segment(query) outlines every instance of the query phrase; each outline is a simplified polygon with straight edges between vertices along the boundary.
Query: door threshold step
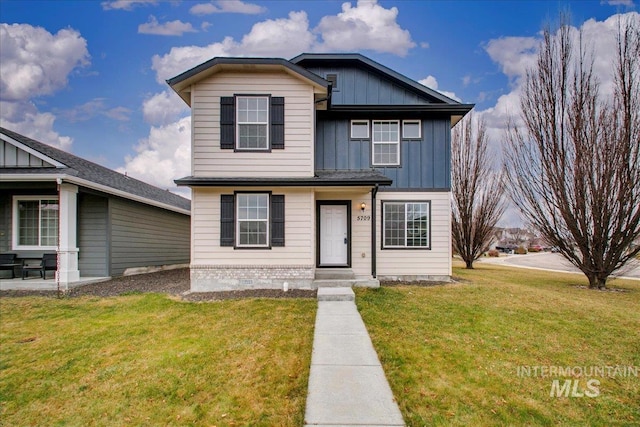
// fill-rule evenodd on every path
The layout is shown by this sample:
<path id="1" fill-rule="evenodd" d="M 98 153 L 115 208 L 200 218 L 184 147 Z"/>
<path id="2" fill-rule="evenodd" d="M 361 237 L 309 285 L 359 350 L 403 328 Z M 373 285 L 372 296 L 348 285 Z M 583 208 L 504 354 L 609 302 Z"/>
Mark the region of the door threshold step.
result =
<path id="1" fill-rule="evenodd" d="M 350 279 L 346 280 L 334 279 L 319 280 L 317 279 L 312 282 L 312 288 L 317 289 L 325 288 L 356 287 L 361 287 L 376 288 L 380 287 L 380 282 L 376 279 Z"/>
<path id="2" fill-rule="evenodd" d="M 317 294 L 317 301 L 355 301 L 355 295 L 351 287 L 335 287 L 331 288 L 319 288 Z"/>

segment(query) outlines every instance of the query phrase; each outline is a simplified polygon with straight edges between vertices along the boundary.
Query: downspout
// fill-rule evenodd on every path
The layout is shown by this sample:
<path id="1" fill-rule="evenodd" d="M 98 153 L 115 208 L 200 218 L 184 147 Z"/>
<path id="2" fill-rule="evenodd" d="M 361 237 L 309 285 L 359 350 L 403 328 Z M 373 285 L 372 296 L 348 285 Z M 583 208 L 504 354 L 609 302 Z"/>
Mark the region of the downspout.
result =
<path id="1" fill-rule="evenodd" d="M 376 241 L 376 197 L 378 190 L 379 185 L 375 184 L 371 191 L 372 195 L 371 207 L 372 211 L 371 226 L 372 224 L 371 233 L 371 273 L 373 278 L 375 279 L 377 274 L 376 269 L 376 252 L 377 248 Z"/>
<path id="2" fill-rule="evenodd" d="M 61 189 L 62 179 L 57 177 L 56 183 L 58 198 L 58 234 L 57 238 L 56 259 L 56 269 L 55 276 L 57 292 L 57 297 L 61 298 L 62 295 L 60 285 L 60 252 L 61 230 L 62 206 Z M 43 279 L 45 279 L 46 269 L 43 273 Z"/>

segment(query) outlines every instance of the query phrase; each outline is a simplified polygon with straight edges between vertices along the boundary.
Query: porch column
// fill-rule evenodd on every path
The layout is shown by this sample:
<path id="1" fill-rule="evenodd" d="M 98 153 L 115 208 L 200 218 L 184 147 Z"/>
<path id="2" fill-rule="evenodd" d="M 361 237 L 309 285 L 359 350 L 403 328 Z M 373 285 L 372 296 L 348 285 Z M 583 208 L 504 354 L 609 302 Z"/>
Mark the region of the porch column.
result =
<path id="1" fill-rule="evenodd" d="M 80 277 L 80 273 L 78 269 L 78 249 L 76 240 L 77 230 L 77 199 L 78 187 L 71 184 L 61 183 L 59 193 L 59 245 L 57 279 L 64 285 L 78 281 Z"/>

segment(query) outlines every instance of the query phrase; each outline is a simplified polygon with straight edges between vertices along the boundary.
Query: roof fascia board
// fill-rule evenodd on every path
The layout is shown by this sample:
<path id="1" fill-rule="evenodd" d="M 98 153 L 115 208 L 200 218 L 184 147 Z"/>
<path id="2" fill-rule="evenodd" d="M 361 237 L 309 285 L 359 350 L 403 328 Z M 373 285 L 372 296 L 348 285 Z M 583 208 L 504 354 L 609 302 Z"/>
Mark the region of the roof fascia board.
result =
<path id="1" fill-rule="evenodd" d="M 27 181 L 33 182 L 42 181 L 53 181 L 60 180 L 109 194 L 145 204 L 161 208 L 190 216 L 190 211 L 133 194 L 84 179 L 66 174 L 54 173 L 52 174 L 4 174 L 0 176 L 0 181 L 4 182 Z"/>
<path id="2" fill-rule="evenodd" d="M 184 186 L 197 187 L 201 186 L 214 187 L 228 187 L 232 186 L 239 187 L 270 187 L 274 186 L 289 187 L 324 187 L 328 186 L 339 187 L 354 187 L 378 185 L 392 185 L 392 179 L 376 180 L 327 180 L 323 181 L 311 178 L 307 179 L 293 180 L 282 179 L 282 180 L 273 179 L 269 180 L 246 180 L 240 181 L 231 179 L 219 178 L 183 178 L 173 181 L 179 186 Z"/>
<path id="3" fill-rule="evenodd" d="M 31 148 L 12 138 L 3 132 L 0 132 L 5 140 L 11 144 L 24 151 L 58 168 L 67 168 L 68 166 L 63 164 L 48 156 L 38 151 Z"/>
<path id="4" fill-rule="evenodd" d="M 314 86 L 328 90 L 329 82 L 306 69 L 281 58 L 248 58 L 226 57 L 216 57 L 165 81 L 180 95 L 185 89 L 203 78 L 216 72 L 215 68 L 220 68 L 223 70 L 227 67 L 248 65 L 281 67 L 288 73 L 303 79 Z M 180 96 L 186 101 L 185 96 Z"/>
<path id="5" fill-rule="evenodd" d="M 407 112 L 411 111 L 420 112 L 432 112 L 465 114 L 474 108 L 475 104 L 463 104 L 458 103 L 454 104 L 434 104 L 408 105 L 404 104 L 394 105 L 332 105 L 331 110 L 337 112 L 387 112 L 398 111 Z"/>

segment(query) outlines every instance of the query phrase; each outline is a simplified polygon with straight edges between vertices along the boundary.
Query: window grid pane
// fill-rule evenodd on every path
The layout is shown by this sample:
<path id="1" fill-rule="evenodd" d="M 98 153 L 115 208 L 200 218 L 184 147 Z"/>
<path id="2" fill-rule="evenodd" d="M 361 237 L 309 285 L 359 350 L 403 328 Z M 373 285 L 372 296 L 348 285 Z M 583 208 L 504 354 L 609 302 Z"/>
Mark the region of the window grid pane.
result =
<path id="1" fill-rule="evenodd" d="M 18 244 L 26 246 L 37 246 L 39 238 L 39 230 L 38 226 L 39 218 L 39 201 L 35 200 L 36 201 L 18 201 Z"/>
<path id="2" fill-rule="evenodd" d="M 268 125 L 268 97 L 237 97 L 238 149 L 268 149 L 268 135 L 267 131 Z"/>
<path id="3" fill-rule="evenodd" d="M 399 121 L 373 121 L 373 165 L 399 165 Z"/>
<path id="4" fill-rule="evenodd" d="M 421 121 L 403 121 L 403 138 L 412 139 L 416 139 L 421 137 Z"/>
<path id="5" fill-rule="evenodd" d="M 422 202 L 418 203 L 384 203 L 384 247 L 429 247 L 429 210 L 428 203 Z"/>
<path id="6" fill-rule="evenodd" d="M 268 246 L 268 241 L 269 198 L 268 194 L 237 194 L 238 241 L 238 246 Z"/>
<path id="7" fill-rule="evenodd" d="M 369 121 L 351 121 L 351 139 L 369 139 Z"/>
<path id="8" fill-rule="evenodd" d="M 40 203 L 40 233 L 41 239 L 40 246 L 56 246 L 58 238 L 58 212 L 59 206 L 57 200 L 42 200 Z"/>

